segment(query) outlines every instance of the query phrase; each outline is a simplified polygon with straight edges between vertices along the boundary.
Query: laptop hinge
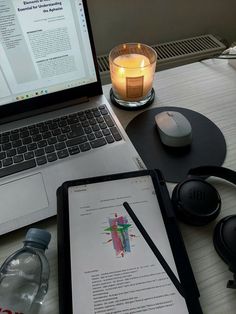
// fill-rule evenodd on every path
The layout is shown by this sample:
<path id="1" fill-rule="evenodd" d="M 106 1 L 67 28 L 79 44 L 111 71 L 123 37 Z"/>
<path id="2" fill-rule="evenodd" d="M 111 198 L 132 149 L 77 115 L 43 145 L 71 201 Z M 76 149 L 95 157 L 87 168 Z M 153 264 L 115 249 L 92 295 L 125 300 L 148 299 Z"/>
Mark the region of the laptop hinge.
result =
<path id="1" fill-rule="evenodd" d="M 76 105 L 81 104 L 79 103 L 84 103 L 89 101 L 89 97 L 81 97 L 83 98 L 79 98 L 71 100 L 53 105 L 38 109 L 36 109 L 24 112 L 9 116 L 10 117 L 5 117 L 0 120 L 0 125 L 6 123 L 12 122 L 14 121 L 23 119 L 28 118 L 33 116 L 42 114 L 53 111 Z"/>

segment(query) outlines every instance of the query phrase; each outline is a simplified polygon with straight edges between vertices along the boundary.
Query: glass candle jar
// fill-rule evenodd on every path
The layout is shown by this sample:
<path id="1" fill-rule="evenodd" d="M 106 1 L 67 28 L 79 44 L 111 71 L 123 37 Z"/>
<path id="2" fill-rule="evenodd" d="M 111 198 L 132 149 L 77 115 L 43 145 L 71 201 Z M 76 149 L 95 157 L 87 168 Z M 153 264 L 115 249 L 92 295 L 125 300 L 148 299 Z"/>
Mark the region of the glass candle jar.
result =
<path id="1" fill-rule="evenodd" d="M 154 49 L 144 44 L 136 43 L 126 43 L 118 46 L 112 49 L 109 55 L 109 62 L 112 87 L 110 94 L 112 102 L 116 105 L 125 109 L 139 109 L 152 103 L 153 102 L 155 93 L 152 87 L 156 67 L 157 55 Z"/>

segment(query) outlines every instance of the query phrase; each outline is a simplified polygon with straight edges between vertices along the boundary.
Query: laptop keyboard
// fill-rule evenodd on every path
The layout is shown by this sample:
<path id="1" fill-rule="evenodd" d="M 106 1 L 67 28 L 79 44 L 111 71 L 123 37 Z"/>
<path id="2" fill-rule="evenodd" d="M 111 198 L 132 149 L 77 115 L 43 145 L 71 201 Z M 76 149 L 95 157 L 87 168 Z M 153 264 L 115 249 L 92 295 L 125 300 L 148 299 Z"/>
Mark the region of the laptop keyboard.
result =
<path id="1" fill-rule="evenodd" d="M 83 111 L 38 123 L 10 131 L 0 134 L 0 177 L 4 177 L 15 173 L 56 161 L 62 159 L 109 144 L 122 140 L 122 138 L 108 110 L 104 104 L 100 106 Z"/>

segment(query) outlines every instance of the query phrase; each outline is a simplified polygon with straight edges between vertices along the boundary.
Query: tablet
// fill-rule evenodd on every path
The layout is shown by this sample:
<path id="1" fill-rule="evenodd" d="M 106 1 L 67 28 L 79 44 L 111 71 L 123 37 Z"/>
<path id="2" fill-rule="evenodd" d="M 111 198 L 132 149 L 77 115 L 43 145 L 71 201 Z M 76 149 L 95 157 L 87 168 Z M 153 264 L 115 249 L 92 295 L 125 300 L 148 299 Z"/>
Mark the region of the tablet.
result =
<path id="1" fill-rule="evenodd" d="M 92 314 L 133 313 L 202 313 L 198 299 L 199 295 L 188 258 L 178 228 L 164 181 L 159 171 L 145 170 L 66 182 L 58 189 L 58 229 L 59 291 L 60 313 Z"/>

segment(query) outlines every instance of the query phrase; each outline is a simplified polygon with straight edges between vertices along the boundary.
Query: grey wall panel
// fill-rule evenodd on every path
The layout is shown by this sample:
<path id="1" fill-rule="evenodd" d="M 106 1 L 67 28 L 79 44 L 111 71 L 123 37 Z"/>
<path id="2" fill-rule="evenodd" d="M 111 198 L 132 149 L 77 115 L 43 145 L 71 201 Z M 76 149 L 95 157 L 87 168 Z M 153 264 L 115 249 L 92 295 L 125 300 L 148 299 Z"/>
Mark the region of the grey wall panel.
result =
<path id="1" fill-rule="evenodd" d="M 236 0 L 168 0 L 88 0 L 89 9 L 93 31 L 97 53 L 99 55 L 109 52 L 111 48 L 120 43 L 127 42 L 142 42 L 148 44 L 153 44 L 206 34 L 210 33 L 225 39 L 230 43 L 236 40 Z"/>

